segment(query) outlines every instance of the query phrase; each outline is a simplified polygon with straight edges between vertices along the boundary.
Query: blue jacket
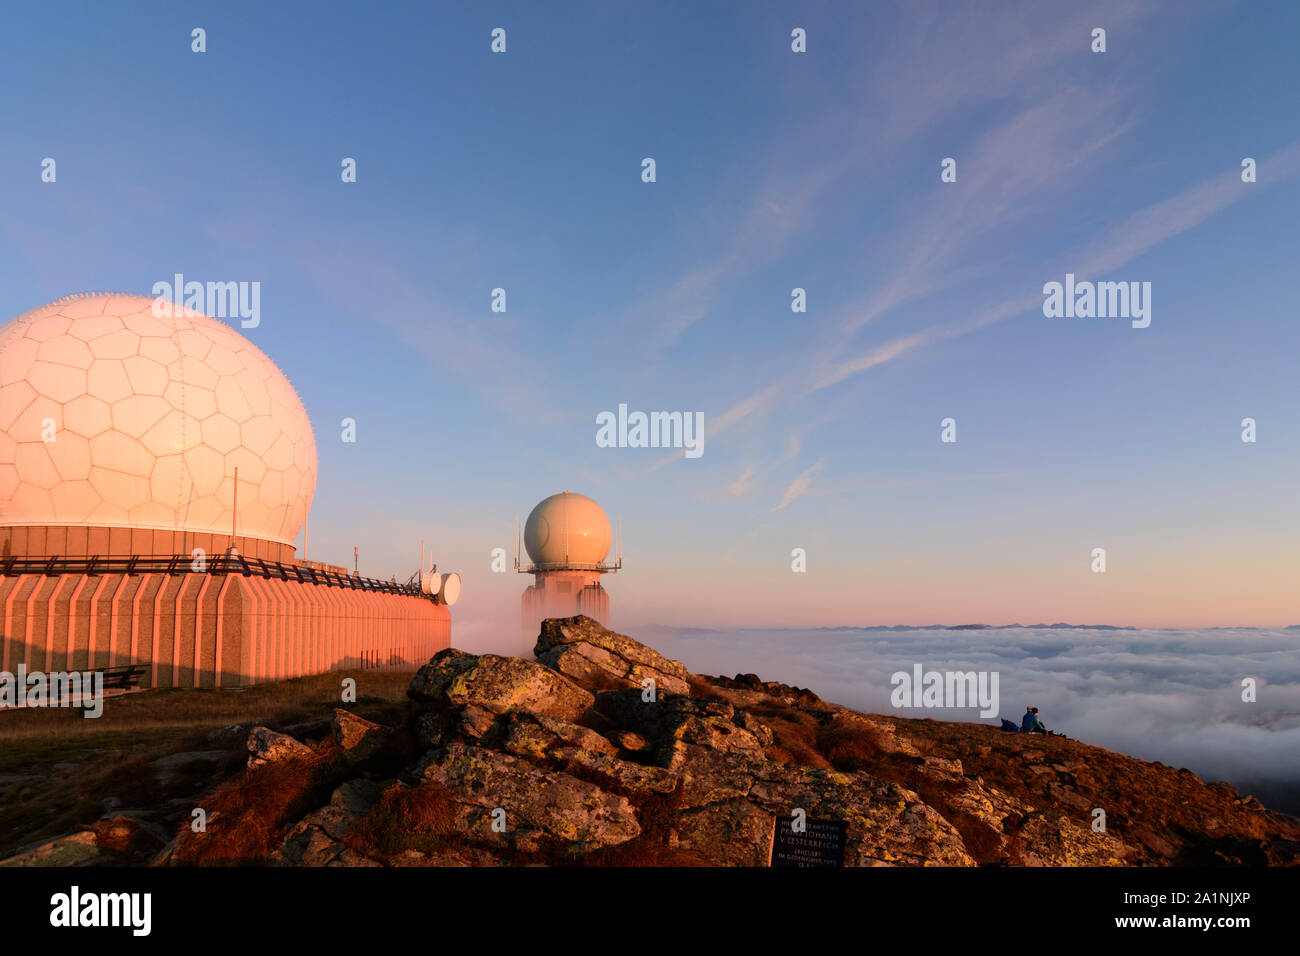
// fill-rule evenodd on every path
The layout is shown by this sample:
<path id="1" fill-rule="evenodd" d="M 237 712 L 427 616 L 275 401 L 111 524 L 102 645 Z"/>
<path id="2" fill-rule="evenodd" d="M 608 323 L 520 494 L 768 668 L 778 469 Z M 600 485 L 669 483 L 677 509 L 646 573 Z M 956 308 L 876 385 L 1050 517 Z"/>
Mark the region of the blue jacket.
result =
<path id="1" fill-rule="evenodd" d="M 1027 733 L 1032 732 L 1036 729 L 1043 728 L 1043 726 L 1037 715 L 1027 710 L 1022 721 L 1021 727 L 1021 731 Z"/>

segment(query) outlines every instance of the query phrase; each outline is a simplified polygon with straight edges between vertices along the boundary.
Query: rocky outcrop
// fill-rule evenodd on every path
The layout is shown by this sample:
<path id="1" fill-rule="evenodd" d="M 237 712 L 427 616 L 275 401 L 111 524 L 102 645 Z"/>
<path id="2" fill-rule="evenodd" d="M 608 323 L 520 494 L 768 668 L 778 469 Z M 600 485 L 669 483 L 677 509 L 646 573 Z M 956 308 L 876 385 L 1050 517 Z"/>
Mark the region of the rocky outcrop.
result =
<path id="1" fill-rule="evenodd" d="M 816 705 L 821 703 L 820 698 L 810 690 L 780 683 L 763 681 L 755 674 L 738 674 L 733 678 L 727 678 L 722 676 L 710 677 L 706 679 L 716 686 L 733 690 L 755 692 L 765 697 L 772 698 L 786 704 Z"/>
<path id="2" fill-rule="evenodd" d="M 572 618 L 544 620 L 534 650 L 537 660 L 585 685 L 644 688 L 646 679 L 653 680 L 656 690 L 688 695 L 687 671 L 680 662 L 667 659 L 654 650 L 627 636 L 609 630 L 590 617 L 580 615 Z"/>
<path id="3" fill-rule="evenodd" d="M 341 710 L 281 729 L 243 725 L 208 736 L 207 746 L 236 747 L 246 731 L 249 769 L 205 796 L 178 797 L 171 832 L 147 815 L 104 801 L 105 817 L 86 830 L 25 848 L 7 865 L 101 865 L 127 857 L 172 866 L 217 861 L 296 866 L 479 866 L 576 863 L 764 866 L 795 817 L 843 832 L 843 866 L 1267 865 L 1300 863 L 1300 821 L 1271 812 L 1224 783 L 1204 784 L 1192 773 L 1136 760 L 1063 738 L 1005 734 L 989 726 L 860 714 L 820 700 L 813 692 L 753 677 L 703 679 L 634 640 L 581 617 L 544 622 L 534 661 L 448 650 L 437 655 L 410 680 L 405 712 Z M 144 764 L 148 772 L 181 785 L 205 768 L 229 773 L 235 752 L 191 750 Z M 188 815 L 194 806 L 208 807 L 207 831 L 190 833 Z"/>

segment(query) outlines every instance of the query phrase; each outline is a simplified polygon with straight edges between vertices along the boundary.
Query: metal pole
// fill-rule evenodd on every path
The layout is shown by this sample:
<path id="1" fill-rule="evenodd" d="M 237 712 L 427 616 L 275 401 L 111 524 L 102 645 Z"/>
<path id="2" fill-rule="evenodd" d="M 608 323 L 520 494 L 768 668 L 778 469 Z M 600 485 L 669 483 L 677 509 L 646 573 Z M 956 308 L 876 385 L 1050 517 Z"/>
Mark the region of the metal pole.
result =
<path id="1" fill-rule="evenodd" d="M 237 529 L 238 488 L 238 465 L 234 470 L 234 488 L 232 512 L 232 523 L 231 548 L 235 548 L 235 541 Z"/>

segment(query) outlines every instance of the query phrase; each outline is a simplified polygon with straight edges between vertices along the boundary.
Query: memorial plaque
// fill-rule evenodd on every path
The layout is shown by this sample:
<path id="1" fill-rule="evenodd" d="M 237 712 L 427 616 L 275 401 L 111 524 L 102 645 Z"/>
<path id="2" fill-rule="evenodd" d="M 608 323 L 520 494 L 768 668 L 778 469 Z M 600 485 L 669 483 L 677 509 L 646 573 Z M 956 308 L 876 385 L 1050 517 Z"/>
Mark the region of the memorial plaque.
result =
<path id="1" fill-rule="evenodd" d="M 847 823 L 839 820 L 820 820 L 808 818 L 803 821 L 803 833 L 793 830 L 794 816 L 775 818 L 773 840 L 769 865 L 775 867 L 842 867 L 845 855 Z"/>

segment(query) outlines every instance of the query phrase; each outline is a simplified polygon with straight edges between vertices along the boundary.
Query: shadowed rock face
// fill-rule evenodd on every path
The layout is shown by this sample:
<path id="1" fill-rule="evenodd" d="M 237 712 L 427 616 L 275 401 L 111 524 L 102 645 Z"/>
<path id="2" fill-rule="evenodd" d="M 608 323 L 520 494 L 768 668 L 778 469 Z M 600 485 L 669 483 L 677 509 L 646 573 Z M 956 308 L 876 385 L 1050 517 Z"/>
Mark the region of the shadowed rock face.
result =
<path id="1" fill-rule="evenodd" d="M 437 654 L 410 682 L 406 714 L 387 727 L 344 711 L 296 726 L 312 745 L 261 726 L 248 732 L 249 769 L 212 795 L 213 814 L 204 835 L 185 832 L 156 857 L 159 864 L 187 864 L 203 858 L 204 841 L 236 839 L 244 826 L 268 847 L 245 861 L 304 866 L 513 865 L 533 863 L 767 865 L 777 819 L 802 810 L 807 818 L 845 825 L 844 865 L 1271 865 L 1300 863 L 1300 821 L 1268 810 L 1222 783 L 1205 784 L 1188 771 L 1147 763 L 1064 738 L 1007 734 L 987 725 L 864 715 L 823 701 L 810 691 L 743 675 L 732 679 L 699 677 L 627 636 L 582 617 L 544 621 L 534 661 L 449 650 Z M 112 845 L 153 847 L 146 834 L 110 813 L 101 827 L 29 849 L 11 862 L 29 865 L 72 857 L 97 865 Z M 1105 810 L 1106 829 L 1093 829 L 1098 810 Z"/>

